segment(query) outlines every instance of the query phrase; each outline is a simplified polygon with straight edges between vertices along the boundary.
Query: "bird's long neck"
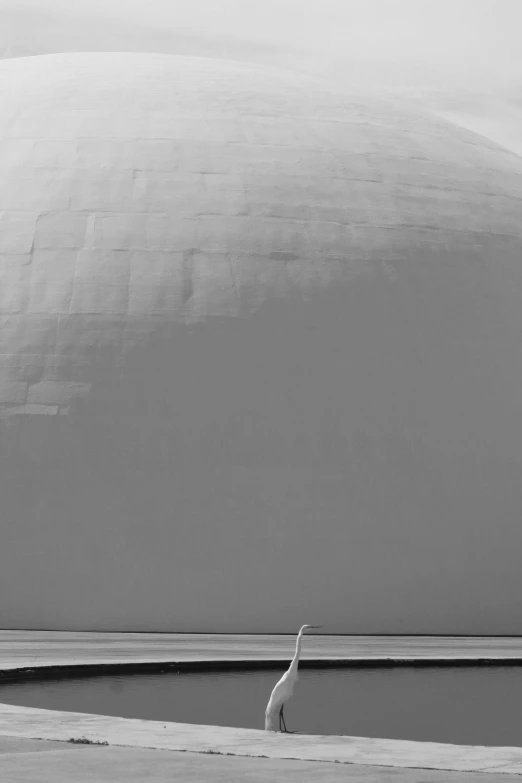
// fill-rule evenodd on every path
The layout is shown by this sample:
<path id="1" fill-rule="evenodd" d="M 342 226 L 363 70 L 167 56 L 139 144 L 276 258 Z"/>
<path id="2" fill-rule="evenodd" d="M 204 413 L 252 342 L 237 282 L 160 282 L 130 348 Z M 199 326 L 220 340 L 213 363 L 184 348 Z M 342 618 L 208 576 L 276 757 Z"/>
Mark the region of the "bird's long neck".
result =
<path id="1" fill-rule="evenodd" d="M 296 675 L 298 667 L 301 650 L 302 641 L 303 635 L 302 629 L 297 636 L 296 644 L 295 653 L 289 668 L 289 673 Z"/>

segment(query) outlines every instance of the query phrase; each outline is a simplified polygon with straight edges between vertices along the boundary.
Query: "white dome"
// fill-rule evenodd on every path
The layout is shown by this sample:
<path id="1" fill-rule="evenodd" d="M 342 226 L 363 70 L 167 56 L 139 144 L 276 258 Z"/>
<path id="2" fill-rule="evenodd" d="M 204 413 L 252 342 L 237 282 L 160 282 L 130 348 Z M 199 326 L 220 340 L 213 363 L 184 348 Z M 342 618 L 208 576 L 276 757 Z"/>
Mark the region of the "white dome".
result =
<path id="1" fill-rule="evenodd" d="M 3 61 L 0 68 L 0 452 L 5 468 L 1 492 L 9 531 L 0 552 L 0 570 L 17 586 L 18 601 L 0 606 L 7 625 L 128 629 L 215 630 L 218 608 L 226 606 L 230 631 L 286 629 L 309 607 L 335 631 L 513 632 L 520 545 L 518 470 L 521 462 L 522 160 L 492 143 L 436 118 L 372 99 L 343 95 L 322 84 L 265 68 L 207 59 L 133 54 L 74 54 Z M 145 586 L 135 578 L 141 568 L 148 574 Z M 16 541 L 32 541 L 20 555 Z M 503 556 L 490 547 L 500 540 Z"/>

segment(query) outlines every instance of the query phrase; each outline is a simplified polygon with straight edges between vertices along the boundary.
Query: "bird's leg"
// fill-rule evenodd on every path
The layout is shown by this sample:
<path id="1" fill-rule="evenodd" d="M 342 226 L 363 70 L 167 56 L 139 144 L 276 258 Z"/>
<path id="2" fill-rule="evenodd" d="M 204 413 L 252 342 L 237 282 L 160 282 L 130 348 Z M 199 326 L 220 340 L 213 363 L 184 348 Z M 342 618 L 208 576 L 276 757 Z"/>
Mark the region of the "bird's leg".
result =
<path id="1" fill-rule="evenodd" d="M 280 730 L 281 728 L 281 721 L 282 723 L 284 732 L 288 733 L 287 726 L 286 728 L 286 723 L 284 717 L 283 708 L 284 710 L 284 704 L 281 708 L 280 713 Z"/>

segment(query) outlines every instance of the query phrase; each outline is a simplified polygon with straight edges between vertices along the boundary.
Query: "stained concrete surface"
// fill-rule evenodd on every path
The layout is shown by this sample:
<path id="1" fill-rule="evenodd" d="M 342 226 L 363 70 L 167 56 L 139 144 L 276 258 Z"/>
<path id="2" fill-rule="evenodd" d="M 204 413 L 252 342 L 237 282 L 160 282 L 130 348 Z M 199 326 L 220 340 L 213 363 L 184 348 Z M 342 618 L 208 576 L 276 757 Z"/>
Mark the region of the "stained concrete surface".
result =
<path id="1" fill-rule="evenodd" d="M 21 739 L 16 737 L 4 736 L 0 736 L 0 755 L 24 754 L 31 753 L 37 753 L 55 750 L 63 751 L 82 748 L 83 747 L 92 748 L 96 746 L 83 746 L 79 744 L 71 743 L 60 741 L 29 739 Z"/>
<path id="2" fill-rule="evenodd" d="M 481 773 L 453 773 L 444 771 L 391 769 L 370 766 L 366 767 L 283 760 L 238 758 L 226 756 L 115 748 L 78 749 L 73 756 L 59 749 L 42 754 L 29 753 L 24 756 L 0 755 L 0 778 L 3 783 L 89 783 L 141 783 L 146 780 L 150 783 L 164 783 L 174 781 L 186 783 L 274 783 L 281 781 L 292 783 L 340 783 L 346 781 L 356 783 L 508 783 L 510 775 Z"/>
<path id="3" fill-rule="evenodd" d="M 23 631 L 0 630 L 0 672 L 20 668 L 61 665 L 86 665 L 147 662 L 230 661 L 282 660 L 291 658 L 294 650 L 295 635 L 201 634 L 142 634 L 122 633 Z M 405 660 L 466 660 L 470 662 L 481 660 L 522 659 L 522 637 L 337 636 L 309 633 L 303 646 L 302 659 Z"/>

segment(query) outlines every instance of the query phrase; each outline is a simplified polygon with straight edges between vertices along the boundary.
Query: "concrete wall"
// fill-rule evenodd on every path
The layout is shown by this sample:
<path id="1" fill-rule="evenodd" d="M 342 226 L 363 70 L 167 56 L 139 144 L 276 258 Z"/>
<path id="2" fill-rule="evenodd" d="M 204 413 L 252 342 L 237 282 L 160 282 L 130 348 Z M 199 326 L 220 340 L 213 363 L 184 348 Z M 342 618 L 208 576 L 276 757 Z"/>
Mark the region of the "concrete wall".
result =
<path id="1" fill-rule="evenodd" d="M 285 631 L 303 622 L 321 622 L 332 632 L 518 633 L 522 601 L 519 561 L 522 542 L 520 470 L 522 465 L 522 159 L 462 129 L 382 103 L 342 95 L 267 69 L 183 57 L 102 54 L 49 56 L 6 61 L 0 65 L 0 341 L 0 626 L 8 627 L 134 630 Z"/>

